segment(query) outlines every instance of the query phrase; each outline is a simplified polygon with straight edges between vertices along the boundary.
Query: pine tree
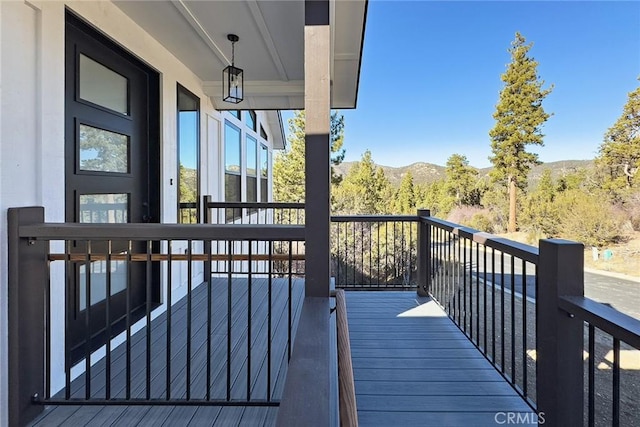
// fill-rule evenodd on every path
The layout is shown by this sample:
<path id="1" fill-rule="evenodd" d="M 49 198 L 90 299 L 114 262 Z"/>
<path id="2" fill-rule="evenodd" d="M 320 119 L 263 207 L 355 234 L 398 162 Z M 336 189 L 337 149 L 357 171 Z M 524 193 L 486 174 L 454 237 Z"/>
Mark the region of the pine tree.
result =
<path id="1" fill-rule="evenodd" d="M 415 214 L 416 210 L 416 201 L 413 177 L 409 170 L 402 178 L 400 186 L 395 196 L 395 206 L 394 213 L 403 214 Z"/>
<path id="2" fill-rule="evenodd" d="M 476 184 L 478 176 L 478 171 L 469 165 L 469 162 L 465 155 L 453 154 L 448 158 L 445 171 L 446 177 L 446 184 L 447 192 L 455 198 L 455 202 L 457 206 L 463 205 L 467 205 L 471 206 L 480 204 L 480 195 Z"/>
<path id="3" fill-rule="evenodd" d="M 389 182 L 382 169 L 375 164 L 370 153 L 367 149 L 359 162 L 355 162 L 336 191 L 336 205 L 337 211 L 343 214 L 372 214 L 389 213 L 390 208 L 391 190 Z"/>
<path id="4" fill-rule="evenodd" d="M 543 90 L 544 81 L 540 80 L 537 71 L 538 62 L 528 55 L 533 43 L 526 44 L 525 38 L 517 32 L 509 50 L 512 62 L 508 64 L 506 72 L 501 75 L 504 86 L 500 93 L 495 112 L 493 116 L 496 121 L 494 128 L 489 132 L 493 156 L 488 157 L 494 166 L 491 176 L 493 180 L 507 186 L 509 191 L 509 215 L 508 232 L 516 231 L 516 206 L 517 188 L 525 189 L 527 182 L 527 175 L 532 166 L 540 163 L 537 154 L 525 151 L 528 145 L 544 145 L 542 127 L 550 116 L 542 108 L 542 101 L 552 91 L 553 86 Z"/>
<path id="5" fill-rule="evenodd" d="M 604 140 L 599 149 L 599 153 L 596 160 L 598 165 L 606 171 L 605 180 L 603 187 L 609 191 L 616 198 L 623 192 L 640 186 L 639 172 L 640 168 L 640 87 L 628 94 L 628 100 L 623 109 L 622 114 L 615 123 L 604 135 Z"/>
<path id="6" fill-rule="evenodd" d="M 289 147 L 287 151 L 279 153 L 274 159 L 273 166 L 273 183 L 274 200 L 284 202 L 305 202 L 305 116 L 304 111 L 296 111 L 294 115 L 289 121 Z M 339 184 L 342 177 L 335 174 L 333 166 L 338 165 L 343 161 L 344 157 L 343 141 L 344 137 L 344 117 L 337 112 L 331 114 L 330 136 L 331 140 L 331 181 L 334 186 Z"/>

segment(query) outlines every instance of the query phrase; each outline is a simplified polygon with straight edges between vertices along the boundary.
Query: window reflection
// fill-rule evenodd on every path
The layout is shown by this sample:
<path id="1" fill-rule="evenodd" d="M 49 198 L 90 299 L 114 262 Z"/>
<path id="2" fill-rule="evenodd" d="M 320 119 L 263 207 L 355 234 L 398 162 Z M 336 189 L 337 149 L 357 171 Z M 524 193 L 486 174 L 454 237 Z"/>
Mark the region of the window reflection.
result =
<path id="1" fill-rule="evenodd" d="M 79 154 L 80 170 L 91 171 L 125 173 L 129 172 L 128 156 L 129 150 L 129 136 L 93 127 L 82 123 L 79 127 Z"/>
<path id="2" fill-rule="evenodd" d="M 178 86 L 178 140 L 179 174 L 178 178 L 179 210 L 179 223 L 198 223 L 199 179 L 199 99 L 183 87 Z"/>

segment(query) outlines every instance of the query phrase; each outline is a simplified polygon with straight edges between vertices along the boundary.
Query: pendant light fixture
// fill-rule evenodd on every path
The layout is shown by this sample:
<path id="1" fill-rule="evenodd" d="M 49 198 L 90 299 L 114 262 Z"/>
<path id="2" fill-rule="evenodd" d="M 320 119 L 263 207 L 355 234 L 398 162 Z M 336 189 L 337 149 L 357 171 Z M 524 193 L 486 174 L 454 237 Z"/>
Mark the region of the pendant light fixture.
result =
<path id="1" fill-rule="evenodd" d="M 234 62 L 235 58 L 235 44 L 240 38 L 234 34 L 228 34 L 227 39 L 231 42 L 232 48 L 232 57 L 231 64 L 223 69 L 223 101 L 237 104 L 243 101 L 243 70 L 235 66 Z"/>

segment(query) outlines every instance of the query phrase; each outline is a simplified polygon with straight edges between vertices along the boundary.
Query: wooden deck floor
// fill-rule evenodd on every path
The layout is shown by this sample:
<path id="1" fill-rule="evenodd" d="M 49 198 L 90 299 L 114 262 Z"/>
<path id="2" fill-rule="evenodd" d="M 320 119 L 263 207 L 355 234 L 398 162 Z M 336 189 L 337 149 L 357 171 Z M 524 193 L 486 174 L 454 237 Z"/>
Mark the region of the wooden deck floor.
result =
<path id="1" fill-rule="evenodd" d="M 417 300 L 415 292 L 347 292 L 347 304 L 359 419 L 360 426 L 495 426 L 506 419 L 506 413 L 530 414 L 531 409 L 501 377 L 436 304 L 427 299 Z M 33 426 L 273 426 L 276 420 L 277 408 L 253 407 L 171 406 L 50 406 Z M 286 350 L 281 344 L 287 340 L 283 320 L 286 316 L 286 292 L 274 292 L 274 318 L 280 319 L 274 333 L 280 349 L 273 387 L 275 400 L 281 396 L 286 370 Z M 260 332 L 264 327 L 266 304 L 257 303 L 265 300 L 266 287 L 254 285 L 252 293 L 253 305 L 252 335 L 256 349 L 261 346 Z M 233 313 L 245 313 L 234 317 L 236 331 L 246 330 L 247 288 L 240 280 L 234 283 Z M 194 290 L 194 322 L 203 322 L 207 315 L 202 305 L 206 295 L 204 287 Z M 241 374 L 247 352 L 236 351 L 232 365 L 238 367 L 234 389 L 242 390 L 247 379 Z M 296 280 L 293 287 L 294 328 L 297 322 L 303 295 L 303 280 Z M 185 300 L 173 306 L 172 328 L 185 328 Z M 215 305 L 216 325 L 225 325 L 223 334 L 220 328 L 213 328 L 217 340 L 226 335 L 226 312 Z M 145 329 L 132 337 L 134 354 L 144 354 Z M 176 368 L 173 390 L 184 389 L 184 373 Z M 166 331 L 166 316 L 162 315 L 153 322 L 152 331 Z M 226 288 L 220 283 L 215 295 L 218 302 L 226 307 Z M 104 369 L 98 364 L 91 372 L 96 378 L 96 393 L 100 392 L 100 377 Z M 74 382 L 74 394 L 82 393 L 84 380 L 83 375 Z M 246 345 L 246 334 L 241 333 L 234 340 L 239 350 Z M 254 389 L 265 387 L 255 367 Z M 202 360 L 199 366 L 194 365 L 195 381 L 202 377 Z M 121 360 L 122 347 L 114 350 L 114 361 Z M 185 358 L 178 343 L 172 354 Z M 158 353 L 159 360 L 167 355 L 161 349 Z M 134 376 L 135 381 L 143 381 L 144 376 Z M 166 336 L 161 336 L 157 342 L 166 342 Z M 161 378 L 166 374 L 161 370 L 156 377 Z M 133 387 L 141 393 L 140 384 Z M 254 360 L 254 367 L 262 363 Z M 119 373 L 111 372 L 115 379 Z M 222 389 L 215 386 L 216 393 Z"/>
<path id="2" fill-rule="evenodd" d="M 347 292 L 347 308 L 355 382 L 359 422 L 361 427 L 376 426 L 493 426 L 505 424 L 507 412 L 531 415 L 531 408 L 524 402 L 436 304 L 428 299 L 417 299 L 415 292 Z"/>
<path id="3" fill-rule="evenodd" d="M 270 426 L 275 423 L 278 407 L 218 406 L 75 406 L 49 406 L 32 425 L 41 426 Z M 265 399 L 266 395 L 267 285 L 266 279 L 254 279 L 252 287 L 251 354 L 252 399 Z M 247 328 L 248 288 L 246 279 L 234 279 L 232 290 L 232 398 L 241 398 L 246 395 Z M 288 279 L 274 279 L 272 294 L 272 398 L 278 401 L 281 397 L 286 376 L 287 358 Z M 211 387 L 212 398 L 224 399 L 226 391 L 227 293 L 227 279 L 215 279 L 213 289 L 212 334 L 213 383 Z M 204 398 L 205 388 L 206 332 L 206 286 L 198 286 L 192 293 L 192 399 Z M 186 297 L 173 305 L 171 322 L 172 396 L 185 396 Z M 152 321 L 152 399 L 165 397 L 166 369 L 167 317 L 165 313 Z M 144 397 L 146 376 L 146 328 L 132 336 L 132 397 Z M 112 351 L 112 397 L 122 397 L 124 393 L 124 344 Z M 304 284 L 302 279 L 294 279 L 292 289 L 293 337 L 303 300 Z M 104 397 L 105 371 L 104 359 L 92 367 L 92 396 Z M 85 378 L 83 374 L 72 383 L 72 396 L 84 395 Z"/>

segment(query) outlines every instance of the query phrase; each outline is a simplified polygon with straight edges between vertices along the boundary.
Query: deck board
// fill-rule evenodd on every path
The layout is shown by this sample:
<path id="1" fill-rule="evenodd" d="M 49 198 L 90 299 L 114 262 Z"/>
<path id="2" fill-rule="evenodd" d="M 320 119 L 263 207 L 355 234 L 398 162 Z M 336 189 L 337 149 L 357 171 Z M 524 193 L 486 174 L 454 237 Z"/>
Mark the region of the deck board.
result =
<path id="1" fill-rule="evenodd" d="M 231 296 L 232 310 L 229 318 L 227 308 L 228 283 L 226 279 L 215 279 L 212 290 L 211 347 L 211 399 L 225 399 L 227 390 L 227 321 L 231 319 L 231 399 L 246 398 L 248 386 L 253 400 L 263 400 L 267 397 L 268 293 L 267 279 L 253 278 L 250 295 L 246 278 L 235 278 L 233 282 Z M 259 407 L 165 406 L 49 406 L 41 416 L 33 422 L 33 426 L 58 426 L 109 425 L 126 426 L 221 425 L 274 425 L 277 408 Z M 273 279 L 271 305 L 272 317 L 271 399 L 281 399 L 287 365 L 288 279 Z M 207 318 L 207 294 L 205 286 L 198 286 L 192 291 L 191 342 L 191 399 L 202 399 L 206 398 Z M 170 359 L 171 363 L 171 397 L 185 397 L 187 390 L 186 372 L 187 350 L 187 297 L 173 304 L 171 311 Z M 164 312 L 151 322 L 151 344 L 149 354 L 151 361 L 151 398 L 165 398 L 167 347 L 167 312 Z M 135 398 L 146 398 L 147 331 L 146 327 L 131 336 L 131 395 Z M 125 396 L 126 345 L 111 349 L 111 398 Z M 106 366 L 104 358 L 91 368 L 91 396 L 105 398 Z M 302 279 L 293 279 L 291 310 L 294 336 L 303 299 L 304 283 Z M 84 373 L 72 382 L 71 397 L 80 397 L 85 395 L 85 377 Z M 250 383 L 247 380 L 247 364 L 249 351 L 251 355 Z M 251 297 L 251 317 L 248 311 L 249 294 Z"/>
<path id="2" fill-rule="evenodd" d="M 530 413 L 531 409 L 517 394 L 435 303 L 427 299 L 417 299 L 414 292 L 354 292 L 347 292 L 347 309 L 359 421 L 361 427 L 406 425 L 417 426 L 497 426 L 496 414 L 502 412 Z"/>
<path id="3" fill-rule="evenodd" d="M 361 426 L 419 425 L 424 426 L 495 426 L 497 412 L 532 412 L 528 406 L 433 302 L 418 300 L 413 292 L 347 292 L 347 305 L 359 420 Z M 271 426 L 275 424 L 278 409 L 273 407 L 163 406 L 51 406 L 35 425 L 42 426 L 197 426 Z M 234 282 L 232 296 L 232 397 L 244 397 L 247 389 L 246 365 L 249 343 L 252 356 L 250 389 L 253 396 L 266 396 L 266 358 L 257 356 L 265 353 L 267 338 L 265 316 L 267 294 L 264 285 L 252 288 L 251 342 L 248 341 L 248 289 L 239 282 Z M 222 397 L 226 394 L 227 298 L 225 281 L 216 292 L 212 304 L 214 315 L 211 326 L 212 361 L 212 397 Z M 204 288 L 195 288 L 193 296 L 191 385 L 193 399 L 202 397 L 206 389 L 206 302 Z M 282 395 L 286 375 L 287 357 L 285 329 L 288 309 L 284 293 L 273 291 L 273 319 L 272 395 L 275 399 Z M 166 377 L 166 314 L 153 320 L 151 329 L 152 397 L 161 397 Z M 146 329 L 132 336 L 132 395 L 144 397 L 146 393 Z M 171 337 L 171 384 L 173 397 L 186 394 L 186 340 L 184 334 Z M 113 350 L 112 371 L 112 390 L 114 397 L 124 393 L 124 350 L 122 346 Z M 186 300 L 180 300 L 172 309 L 172 330 L 186 331 Z M 92 395 L 104 395 L 105 367 L 99 363 L 92 368 Z M 295 287 L 292 309 L 295 329 L 302 302 L 303 284 L 300 280 Z M 84 376 L 74 382 L 73 395 L 84 394 Z"/>

